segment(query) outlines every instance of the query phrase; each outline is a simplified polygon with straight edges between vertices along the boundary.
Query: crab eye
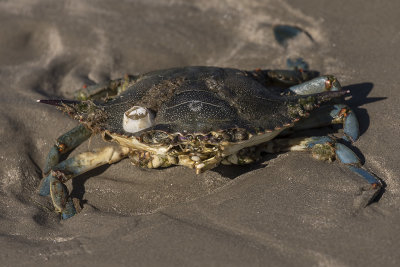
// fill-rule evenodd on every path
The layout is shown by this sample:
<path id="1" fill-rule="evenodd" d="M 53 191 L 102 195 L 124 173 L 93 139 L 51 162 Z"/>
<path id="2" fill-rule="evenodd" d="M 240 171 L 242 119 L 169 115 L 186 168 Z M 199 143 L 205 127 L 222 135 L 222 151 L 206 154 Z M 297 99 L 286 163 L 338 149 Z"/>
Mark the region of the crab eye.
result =
<path id="1" fill-rule="evenodd" d="M 138 106 L 134 106 L 128 110 L 124 113 L 123 124 L 123 129 L 127 132 L 131 133 L 135 133 L 142 130 L 150 127 L 153 125 L 153 121 L 154 117 L 151 111 L 150 111 L 146 108 Z"/>

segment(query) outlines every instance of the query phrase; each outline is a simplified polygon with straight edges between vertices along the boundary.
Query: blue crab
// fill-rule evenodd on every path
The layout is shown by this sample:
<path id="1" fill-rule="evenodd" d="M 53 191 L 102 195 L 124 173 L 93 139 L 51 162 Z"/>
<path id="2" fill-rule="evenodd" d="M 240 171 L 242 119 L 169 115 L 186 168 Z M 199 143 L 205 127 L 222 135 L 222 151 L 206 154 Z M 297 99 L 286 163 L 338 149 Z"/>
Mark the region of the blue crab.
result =
<path id="1" fill-rule="evenodd" d="M 261 153 L 273 153 L 290 150 L 303 151 L 310 151 L 315 158 L 329 161 L 338 160 L 366 181 L 370 185 L 363 191 L 368 192 L 361 205 L 367 205 L 375 198 L 382 186 L 380 179 L 362 167 L 359 159 L 344 143 L 353 142 L 359 138 L 358 122 L 354 112 L 348 106 L 339 103 L 348 92 L 342 89 L 340 84 L 334 76 L 318 76 L 317 72 L 297 70 L 263 70 L 245 71 L 227 68 L 207 67 L 185 67 L 156 71 L 136 76 L 129 76 L 79 90 L 76 96 L 77 100 L 38 100 L 38 102 L 54 105 L 80 122 L 79 126 L 60 136 L 49 152 L 43 172 L 44 176 L 40 188 L 40 195 L 50 195 L 56 211 L 65 219 L 77 213 L 64 182 L 74 177 L 102 165 L 115 163 L 128 156 L 133 164 L 146 168 L 155 168 L 182 165 L 193 169 L 198 173 L 211 169 L 221 164 L 247 164 L 259 160 Z M 100 132 L 105 141 L 115 142 L 120 146 L 107 146 L 98 150 L 77 155 L 60 162 L 60 157 L 78 146 L 92 135 Z M 333 136 L 303 136 L 295 134 L 307 129 L 325 126 L 332 124 L 343 124 L 343 133 L 341 138 Z"/>

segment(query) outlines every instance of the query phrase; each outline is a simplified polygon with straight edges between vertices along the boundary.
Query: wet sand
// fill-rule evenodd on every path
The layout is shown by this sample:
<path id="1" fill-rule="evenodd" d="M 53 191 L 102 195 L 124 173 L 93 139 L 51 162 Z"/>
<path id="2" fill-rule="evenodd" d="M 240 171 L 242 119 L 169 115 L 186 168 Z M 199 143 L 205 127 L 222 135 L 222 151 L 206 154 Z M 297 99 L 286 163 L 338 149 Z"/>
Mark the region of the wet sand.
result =
<path id="1" fill-rule="evenodd" d="M 398 13 L 400 3 L 393 1 L 383 4 L 378 2 L 313 0 L 309 1 L 203 1 L 64 1 L 1 1 L 0 6 L 0 144 L 0 256 L 3 266 L 29 265 L 102 266 L 116 265 L 159 266 L 266 266 L 398 266 L 400 262 L 400 183 L 399 152 L 400 109 L 398 103 L 400 92 L 397 87 L 400 34 Z M 75 89 L 91 84 L 121 77 L 126 73 L 136 74 L 163 68 L 191 65 L 207 65 L 245 69 L 266 68 L 285 68 L 287 57 L 304 57 L 312 68 L 324 74 L 335 74 L 352 96 L 348 101 L 360 120 L 361 137 L 354 145 L 368 168 L 386 183 L 385 191 L 380 200 L 363 209 L 354 209 L 354 200 L 364 184 L 361 179 L 339 163 L 327 163 L 314 160 L 309 154 L 292 152 L 268 156 L 260 163 L 247 166 L 224 166 L 197 176 L 193 170 L 181 167 L 153 170 L 145 170 L 132 166 L 128 160 L 98 169 L 76 178 L 68 184 L 73 196 L 83 201 L 83 210 L 71 219 L 62 222 L 53 211 L 50 198 L 37 196 L 37 191 L 46 155 L 58 136 L 77 124 L 52 107 L 35 103 L 36 99 L 57 98 L 71 98 Z M 273 37 L 273 25 L 284 24 L 300 27 L 310 35 L 301 34 L 282 47 Z M 96 137 L 78 148 L 73 154 L 102 146 L 102 141 Z"/>

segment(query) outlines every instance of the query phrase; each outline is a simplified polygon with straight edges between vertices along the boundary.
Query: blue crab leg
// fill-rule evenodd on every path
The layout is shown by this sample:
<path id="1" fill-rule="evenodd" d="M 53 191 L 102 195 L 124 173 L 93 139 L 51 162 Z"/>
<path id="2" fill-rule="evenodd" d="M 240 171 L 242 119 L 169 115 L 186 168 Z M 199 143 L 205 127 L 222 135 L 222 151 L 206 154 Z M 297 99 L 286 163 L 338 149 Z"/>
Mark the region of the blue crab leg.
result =
<path id="1" fill-rule="evenodd" d="M 46 178 L 49 182 L 50 186 L 50 194 L 56 211 L 60 213 L 63 219 L 71 218 L 76 212 L 76 211 L 72 201 L 69 197 L 69 193 L 67 188 L 64 183 L 70 179 L 102 165 L 107 164 L 111 164 L 119 161 L 127 156 L 129 152 L 129 148 L 112 146 L 108 146 L 94 152 L 86 152 L 67 159 L 54 166 Z"/>
<path id="2" fill-rule="evenodd" d="M 44 176 L 48 175 L 51 169 L 57 164 L 58 164 L 62 155 L 69 152 L 78 146 L 90 137 L 92 133 L 89 129 L 84 126 L 85 125 L 80 124 L 80 125 L 76 127 L 64 134 L 57 138 L 56 144 L 51 148 L 47 156 L 45 166 L 43 172 Z M 48 176 L 46 178 L 42 179 L 39 191 L 39 195 L 45 196 L 50 194 L 50 181 Z"/>
<path id="3" fill-rule="evenodd" d="M 332 75 L 329 75 L 325 76 L 321 76 L 305 82 L 290 87 L 289 90 L 293 93 L 301 95 L 305 95 L 319 93 L 326 91 L 340 91 L 342 88 L 340 84 L 337 79 L 333 76 Z"/>
<path id="4" fill-rule="evenodd" d="M 332 123 L 342 123 L 343 125 L 343 129 L 344 135 L 342 138 L 347 141 L 354 142 L 358 139 L 360 135 L 359 132 L 359 125 L 358 120 L 355 114 L 347 105 L 343 104 L 335 104 L 337 105 L 333 105 L 333 109 L 331 110 L 330 115 L 333 118 Z"/>
<path id="5" fill-rule="evenodd" d="M 359 124 L 355 114 L 347 105 L 341 104 L 335 104 L 329 113 L 329 116 L 326 116 L 326 112 L 315 112 L 310 118 L 301 123 L 296 127 L 310 128 L 319 127 L 334 123 L 342 123 L 344 131 L 344 140 L 352 142 L 356 141 L 359 137 Z M 339 82 L 334 76 L 329 75 L 327 76 L 321 76 L 300 84 L 292 86 L 288 89 L 292 92 L 299 95 L 305 95 L 319 93 L 326 91 L 340 91 L 342 88 Z M 317 122 L 317 125 L 306 125 L 313 122 Z"/>
<path id="6" fill-rule="evenodd" d="M 57 138 L 56 143 L 51 149 L 47 157 L 45 165 L 43 172 L 46 174 L 50 171 L 52 167 L 58 163 L 61 155 L 69 152 L 78 146 L 90 137 L 92 133 L 88 128 L 81 124 L 64 134 Z"/>
<path id="7" fill-rule="evenodd" d="M 335 104 L 321 107 L 320 109 L 313 113 L 312 113 L 310 117 L 304 119 L 295 125 L 292 130 L 297 131 L 314 128 L 326 126 L 333 124 L 343 124 L 343 131 L 344 135 L 342 138 L 347 141 L 354 142 L 359 138 L 359 124 L 356 116 L 354 112 L 347 105 L 343 104 Z"/>
<path id="8" fill-rule="evenodd" d="M 355 173 L 360 176 L 371 185 L 366 191 L 370 193 L 364 195 L 360 205 L 362 206 L 366 206 L 373 201 L 376 196 L 380 191 L 382 187 L 382 184 L 379 178 L 362 167 L 361 163 L 359 159 L 352 150 L 345 145 L 337 142 L 332 138 L 328 136 L 317 136 L 313 137 L 288 139 L 275 139 L 268 143 L 266 148 L 267 152 L 275 152 L 288 150 L 295 151 L 311 151 L 314 158 L 331 161 L 337 159 Z"/>

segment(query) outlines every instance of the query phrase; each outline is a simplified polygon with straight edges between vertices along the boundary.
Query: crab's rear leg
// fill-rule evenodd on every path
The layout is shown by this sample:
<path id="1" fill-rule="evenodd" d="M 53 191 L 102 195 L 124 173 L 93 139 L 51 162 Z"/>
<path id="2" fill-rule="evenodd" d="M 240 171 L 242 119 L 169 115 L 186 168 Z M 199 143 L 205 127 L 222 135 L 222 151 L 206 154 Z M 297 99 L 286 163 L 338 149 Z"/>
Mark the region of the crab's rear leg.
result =
<path id="1" fill-rule="evenodd" d="M 61 156 L 69 152 L 78 146 L 90 137 L 92 133 L 88 128 L 81 124 L 64 134 L 57 138 L 56 144 L 51 148 L 47 156 L 45 166 L 43 170 L 43 175 L 47 178 L 42 179 L 39 191 L 39 195 L 45 196 L 50 194 L 50 182 L 47 176 L 52 168 L 59 163 Z"/>
<path id="2" fill-rule="evenodd" d="M 71 218 L 76 212 L 73 202 L 69 197 L 69 193 L 67 188 L 64 183 L 68 180 L 95 168 L 107 164 L 112 164 L 128 156 L 129 148 L 121 147 L 108 146 L 94 152 L 86 152 L 67 159 L 61 162 L 52 168 L 49 175 L 45 179 L 49 181 L 49 190 L 55 210 L 60 213 L 63 219 Z"/>
<path id="3" fill-rule="evenodd" d="M 363 188 L 363 194 L 362 194 L 358 204 L 360 206 L 366 206 L 373 201 L 380 191 L 382 187 L 381 180 L 373 174 L 363 168 L 359 159 L 352 150 L 345 145 L 337 142 L 333 138 L 326 136 L 317 136 L 313 137 L 288 139 L 284 138 L 280 139 L 274 139 L 265 146 L 265 151 L 271 153 L 282 151 L 311 151 L 314 158 L 331 161 L 337 159 L 355 173 L 363 178 L 369 184 L 369 188 Z"/>

